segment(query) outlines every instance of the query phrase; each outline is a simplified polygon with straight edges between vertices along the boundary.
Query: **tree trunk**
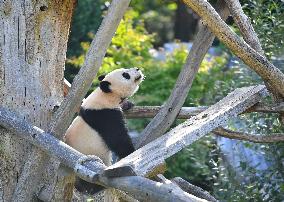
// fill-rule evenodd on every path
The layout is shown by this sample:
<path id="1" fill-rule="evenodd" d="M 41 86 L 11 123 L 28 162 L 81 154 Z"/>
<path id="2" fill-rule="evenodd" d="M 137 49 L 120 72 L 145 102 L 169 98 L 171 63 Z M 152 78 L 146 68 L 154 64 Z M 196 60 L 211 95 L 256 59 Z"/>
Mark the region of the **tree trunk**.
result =
<path id="1" fill-rule="evenodd" d="M 60 0 L 55 1 L 43 0 L 35 1 L 31 0 L 5 1 L 0 0 L 0 105 L 8 108 L 12 110 L 20 116 L 35 125 L 46 130 L 54 110 L 61 102 L 63 98 L 63 76 L 70 22 L 74 5 L 74 0 Z M 0 201 L 11 201 L 12 196 L 21 174 L 24 164 L 30 157 L 31 145 L 22 139 L 11 135 L 6 130 L 0 129 Z"/>

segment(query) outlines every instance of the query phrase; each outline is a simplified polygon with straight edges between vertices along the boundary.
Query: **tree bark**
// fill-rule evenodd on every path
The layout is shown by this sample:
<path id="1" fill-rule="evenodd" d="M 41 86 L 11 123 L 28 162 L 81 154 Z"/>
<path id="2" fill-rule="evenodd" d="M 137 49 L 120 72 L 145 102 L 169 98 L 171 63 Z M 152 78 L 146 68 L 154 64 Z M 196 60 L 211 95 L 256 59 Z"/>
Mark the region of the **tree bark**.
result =
<path id="1" fill-rule="evenodd" d="M 0 6 L 0 105 L 6 107 L 15 112 L 21 117 L 35 125 L 40 127 L 46 129 L 52 116 L 54 107 L 61 103 L 63 96 L 63 74 L 69 29 L 69 26 L 74 5 L 74 0 L 66 0 L 56 3 L 53 1 L 44 1 L 20 0 L 18 1 L 1 1 Z M 11 201 L 14 189 L 23 178 L 20 177 L 23 170 L 23 165 L 26 161 L 32 148 L 31 145 L 22 139 L 11 135 L 5 130 L 1 129 L 0 150 L 0 201 Z M 26 185 L 23 190 L 30 189 L 29 198 L 30 199 L 38 187 L 33 182 Z M 34 167 L 41 167 L 41 165 L 34 165 Z"/>

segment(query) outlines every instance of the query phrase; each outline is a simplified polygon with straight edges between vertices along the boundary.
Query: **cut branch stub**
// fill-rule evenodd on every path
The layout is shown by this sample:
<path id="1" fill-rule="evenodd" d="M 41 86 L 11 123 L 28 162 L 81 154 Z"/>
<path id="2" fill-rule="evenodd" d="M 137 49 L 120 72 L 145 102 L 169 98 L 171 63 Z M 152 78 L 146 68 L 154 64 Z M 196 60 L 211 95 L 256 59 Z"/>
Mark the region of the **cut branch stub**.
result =
<path id="1" fill-rule="evenodd" d="M 260 85 L 258 86 L 248 87 L 237 89 L 217 103 L 198 115 L 190 119 L 174 128 L 166 134 L 134 152 L 108 168 L 108 169 L 128 165 L 132 166 L 135 172 L 139 175 L 148 175 L 156 166 L 161 164 L 167 158 L 173 155 L 182 149 L 204 136 L 209 132 L 221 125 L 226 124 L 229 119 L 238 115 L 261 100 L 261 98 L 267 95 L 266 86 Z"/>
<path id="2" fill-rule="evenodd" d="M 275 89 L 284 97 L 284 74 L 264 57 L 265 56 L 260 55 L 257 51 L 250 47 L 247 43 L 240 39 L 237 34 L 232 31 L 229 26 L 225 23 L 214 9 L 210 4 L 210 3 L 204 0 L 183 0 L 187 6 L 188 5 L 191 8 L 201 17 L 203 21 L 211 30 L 219 40 L 229 47 L 232 52 L 237 56 L 246 64 L 256 72 L 263 80 L 269 84 L 269 86 Z"/>

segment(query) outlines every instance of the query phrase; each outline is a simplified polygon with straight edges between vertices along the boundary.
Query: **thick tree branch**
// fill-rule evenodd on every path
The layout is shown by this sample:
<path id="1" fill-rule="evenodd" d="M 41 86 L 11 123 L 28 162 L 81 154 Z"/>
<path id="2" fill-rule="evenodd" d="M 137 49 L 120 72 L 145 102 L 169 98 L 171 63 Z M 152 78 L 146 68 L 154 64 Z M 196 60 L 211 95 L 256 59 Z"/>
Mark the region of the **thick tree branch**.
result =
<path id="1" fill-rule="evenodd" d="M 167 201 L 189 201 L 198 202 L 205 201 L 187 193 L 178 188 L 174 188 L 166 184 L 159 183 L 137 176 L 124 177 L 112 178 L 110 179 L 104 176 L 98 176 L 106 167 L 98 160 L 86 156 L 75 150 L 69 146 L 55 138 L 55 137 L 34 126 L 32 126 L 26 121 L 17 117 L 15 114 L 3 108 L 0 108 L 0 120 L 1 126 L 5 127 L 15 134 L 26 139 L 50 155 L 60 159 L 61 162 L 74 170 L 77 175 L 86 180 L 92 182 L 97 182 L 107 187 L 113 187 L 129 193 L 139 200 L 156 201 L 160 200 Z"/>
<path id="2" fill-rule="evenodd" d="M 245 41 L 255 50 L 260 54 L 264 56 L 264 52 L 262 49 L 260 42 L 256 33 L 250 21 L 250 20 L 245 14 L 242 9 L 242 7 L 239 1 L 240 0 L 225 0 L 226 3 L 234 20 L 241 32 L 243 36 Z"/>
<path id="3" fill-rule="evenodd" d="M 213 130 L 213 133 L 219 136 L 226 137 L 226 138 L 242 140 L 258 143 L 272 143 L 283 142 L 284 140 L 284 134 L 277 133 L 269 135 L 254 135 L 242 132 L 237 132 L 220 127 Z"/>
<path id="4" fill-rule="evenodd" d="M 155 202 L 160 201 L 170 202 L 175 201 L 180 202 L 184 201 L 185 202 L 205 202 L 208 200 L 201 199 L 194 196 L 185 192 L 178 187 L 174 187 L 168 184 L 156 182 L 139 176 L 131 176 L 127 177 L 107 178 L 100 178 L 100 184 L 113 187 L 119 189 L 128 193 L 138 200 L 143 201 Z"/>
<path id="5" fill-rule="evenodd" d="M 210 3 L 204 0 L 182 0 L 191 8 L 201 17 L 204 22 L 219 39 L 221 41 L 230 48 L 232 52 L 238 56 L 241 60 L 255 71 L 264 81 L 268 83 L 270 87 L 275 88 L 284 98 L 284 74 L 264 57 L 258 53 L 246 43 L 238 37 L 222 19 L 210 4 Z"/>
<path id="6" fill-rule="evenodd" d="M 186 192 L 194 195 L 200 198 L 203 198 L 209 201 L 216 202 L 218 202 L 211 194 L 201 188 L 194 185 L 188 182 L 180 177 L 176 177 L 170 180 L 175 183 L 182 189 Z"/>
<path id="7" fill-rule="evenodd" d="M 136 148 L 138 148 L 150 142 L 163 134 L 167 131 L 174 121 L 182 106 L 186 98 L 191 87 L 193 81 L 201 63 L 204 57 L 211 45 L 215 37 L 208 28 L 207 26 L 202 25 L 193 43 L 193 45 L 189 53 L 184 66 L 180 73 L 173 90 L 165 105 L 161 109 L 159 112 L 143 131 L 137 143 Z M 222 0 L 219 0 L 217 4 L 217 9 L 224 20 L 228 17 L 229 13 L 227 8 L 225 4 Z"/>
<path id="8" fill-rule="evenodd" d="M 219 126 L 225 124 L 230 118 L 238 115 L 259 101 L 267 93 L 264 86 L 254 86 L 238 89 L 237 89 L 217 103 L 198 115 L 193 117 L 169 131 L 169 132 L 136 151 L 108 168 L 110 169 L 127 165 L 131 166 L 138 175 L 148 175 L 157 166 L 162 164 L 165 159 L 173 155 L 185 147 L 191 144 Z"/>
<path id="9" fill-rule="evenodd" d="M 26 121 L 18 117 L 13 113 L 6 109 L 0 106 L 0 125 L 5 128 L 9 130 L 15 134 L 27 140 L 32 144 L 36 146 L 44 152 L 45 152 L 49 155 L 57 158 L 63 163 L 69 167 L 72 168 L 78 167 L 78 170 L 74 170 L 78 175 L 84 178 L 89 175 L 88 179 L 85 180 L 91 181 L 95 178 L 102 169 L 106 168 L 106 166 L 98 161 L 87 161 L 83 164 L 90 169 L 81 169 L 80 165 L 80 161 L 87 158 L 87 156 L 82 154 L 68 145 L 54 137 L 52 134 L 45 132 L 39 128 L 31 125 Z"/>

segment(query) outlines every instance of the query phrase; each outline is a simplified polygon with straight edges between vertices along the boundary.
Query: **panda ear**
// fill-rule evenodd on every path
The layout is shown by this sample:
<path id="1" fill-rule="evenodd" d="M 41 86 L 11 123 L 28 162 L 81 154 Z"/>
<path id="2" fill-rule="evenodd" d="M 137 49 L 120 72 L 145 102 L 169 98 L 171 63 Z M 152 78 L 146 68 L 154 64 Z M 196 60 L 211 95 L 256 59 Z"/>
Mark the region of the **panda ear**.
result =
<path id="1" fill-rule="evenodd" d="M 107 81 L 101 81 L 100 83 L 100 87 L 102 91 L 106 93 L 110 93 L 111 91 L 110 87 L 109 89 L 111 83 Z"/>
<path id="2" fill-rule="evenodd" d="M 100 75 L 98 78 L 99 81 L 102 81 L 105 77 L 105 75 Z"/>

